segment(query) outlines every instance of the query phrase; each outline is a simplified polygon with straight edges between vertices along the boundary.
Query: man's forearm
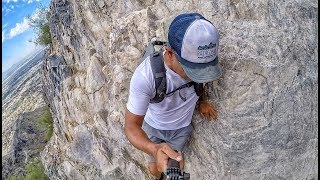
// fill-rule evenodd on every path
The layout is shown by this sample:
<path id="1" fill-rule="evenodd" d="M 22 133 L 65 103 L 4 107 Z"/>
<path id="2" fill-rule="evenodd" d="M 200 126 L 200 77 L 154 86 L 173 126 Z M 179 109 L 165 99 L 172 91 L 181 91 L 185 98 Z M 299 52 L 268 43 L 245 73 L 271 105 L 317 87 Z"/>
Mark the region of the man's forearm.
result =
<path id="1" fill-rule="evenodd" d="M 156 152 L 155 144 L 150 141 L 146 134 L 142 129 L 140 126 L 136 125 L 125 126 L 125 133 L 128 139 L 133 146 L 142 151 L 152 156 L 154 156 Z"/>
<path id="2" fill-rule="evenodd" d="M 156 144 L 152 143 L 145 133 L 142 128 L 143 120 L 143 116 L 136 115 L 127 110 L 125 116 L 125 123 L 124 128 L 125 134 L 132 145 L 138 149 L 152 156 L 156 159 L 158 171 L 160 169 L 163 171 L 168 168 L 167 163 L 166 163 L 169 157 L 176 160 L 176 161 L 180 161 L 182 160 L 182 156 L 178 153 L 173 150 L 169 145 L 165 143 Z"/>
<path id="3" fill-rule="evenodd" d="M 136 115 L 127 110 L 125 114 L 125 123 L 124 130 L 127 137 L 131 144 L 138 149 L 152 156 L 155 156 L 156 152 L 156 145 L 150 141 L 146 134 L 141 127 L 142 127 L 143 121 L 143 116 Z"/>

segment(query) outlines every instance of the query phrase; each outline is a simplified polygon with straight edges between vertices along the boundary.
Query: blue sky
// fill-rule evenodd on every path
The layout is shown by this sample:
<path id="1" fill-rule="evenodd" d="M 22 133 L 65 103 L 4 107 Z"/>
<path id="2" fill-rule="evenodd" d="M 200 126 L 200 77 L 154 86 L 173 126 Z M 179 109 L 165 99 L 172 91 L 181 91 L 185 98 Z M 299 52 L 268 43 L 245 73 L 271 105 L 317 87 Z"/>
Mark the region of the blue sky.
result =
<path id="1" fill-rule="evenodd" d="M 38 50 L 42 47 L 37 46 L 33 43 L 29 41 L 34 39 L 35 34 L 32 28 L 28 24 L 27 16 L 29 15 L 33 18 L 37 18 L 37 9 L 49 6 L 50 0 L 2 0 L 2 73 L 16 63 L 37 50 Z"/>

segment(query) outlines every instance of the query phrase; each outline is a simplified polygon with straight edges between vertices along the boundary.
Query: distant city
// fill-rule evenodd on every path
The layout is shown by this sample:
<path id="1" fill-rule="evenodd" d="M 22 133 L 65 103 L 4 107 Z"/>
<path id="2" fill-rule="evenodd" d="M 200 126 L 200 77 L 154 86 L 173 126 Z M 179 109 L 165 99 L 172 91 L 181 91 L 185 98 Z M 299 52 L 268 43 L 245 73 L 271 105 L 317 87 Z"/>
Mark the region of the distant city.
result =
<path id="1" fill-rule="evenodd" d="M 30 61 L 35 60 L 34 58 L 38 55 L 42 53 L 43 53 L 46 48 L 47 47 L 42 48 L 41 49 L 34 52 L 28 55 L 22 59 L 18 62 L 12 65 L 9 69 L 5 70 L 2 74 L 2 82 L 12 74 L 16 71 L 20 69 L 20 68 L 24 66 L 23 65 L 28 63 Z M 35 59 L 38 60 L 42 58 Z"/>

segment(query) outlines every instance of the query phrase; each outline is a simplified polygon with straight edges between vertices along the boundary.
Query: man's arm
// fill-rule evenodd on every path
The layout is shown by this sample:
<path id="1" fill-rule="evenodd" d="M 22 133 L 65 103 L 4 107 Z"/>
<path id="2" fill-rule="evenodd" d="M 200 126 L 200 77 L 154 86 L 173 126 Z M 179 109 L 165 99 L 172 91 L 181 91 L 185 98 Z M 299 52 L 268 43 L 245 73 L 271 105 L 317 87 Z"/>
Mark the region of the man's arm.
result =
<path id="1" fill-rule="evenodd" d="M 143 151 L 151 156 L 153 156 L 157 153 L 156 152 L 155 144 L 150 141 L 146 134 L 142 129 L 143 120 L 144 116 L 136 115 L 127 110 L 126 109 L 125 118 L 125 125 L 124 127 L 125 133 L 128 139 L 132 145 L 138 149 Z"/>
<path id="2" fill-rule="evenodd" d="M 132 145 L 138 149 L 152 156 L 156 159 L 157 164 L 160 171 L 161 172 L 168 168 L 167 162 L 169 157 L 178 161 L 182 161 L 182 156 L 178 153 L 171 149 L 169 145 L 164 143 L 160 144 L 155 144 L 151 142 L 142 128 L 143 120 L 144 116 L 136 115 L 127 110 L 126 109 L 125 118 L 125 124 L 124 128 L 125 134 Z"/>

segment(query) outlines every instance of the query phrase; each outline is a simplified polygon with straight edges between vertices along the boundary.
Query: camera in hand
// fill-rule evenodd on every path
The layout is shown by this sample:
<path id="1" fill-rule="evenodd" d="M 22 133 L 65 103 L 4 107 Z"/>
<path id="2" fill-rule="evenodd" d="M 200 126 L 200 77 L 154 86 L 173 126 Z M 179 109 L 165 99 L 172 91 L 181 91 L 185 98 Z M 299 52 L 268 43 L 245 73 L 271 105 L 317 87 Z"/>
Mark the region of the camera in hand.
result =
<path id="1" fill-rule="evenodd" d="M 166 174 L 167 178 L 167 180 L 188 180 L 190 179 L 190 175 L 189 173 L 181 172 L 180 168 L 179 167 L 179 162 L 173 159 L 169 158 L 168 163 L 168 167 L 165 171 L 164 173 Z"/>

